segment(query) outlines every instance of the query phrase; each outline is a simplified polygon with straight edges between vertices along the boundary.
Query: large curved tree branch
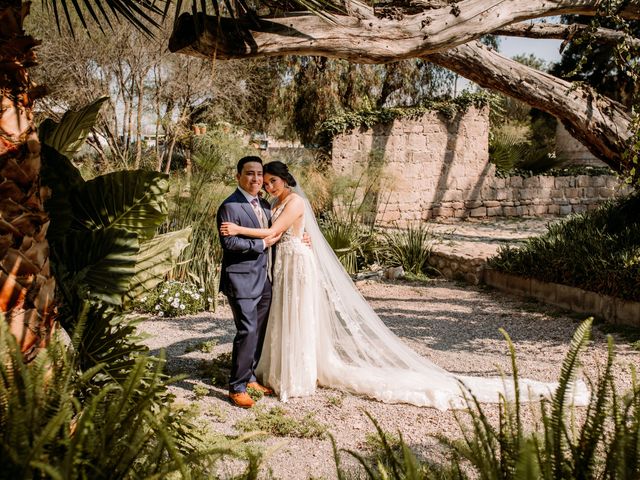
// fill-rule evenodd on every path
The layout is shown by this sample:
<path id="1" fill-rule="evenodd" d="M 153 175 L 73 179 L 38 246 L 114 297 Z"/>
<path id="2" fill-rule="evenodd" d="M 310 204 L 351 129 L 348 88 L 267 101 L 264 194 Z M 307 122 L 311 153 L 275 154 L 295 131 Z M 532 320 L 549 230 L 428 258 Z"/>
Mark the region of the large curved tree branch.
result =
<path id="1" fill-rule="evenodd" d="M 588 32 L 591 28 L 589 25 L 579 24 L 532 23 L 521 22 L 509 25 L 496 30 L 492 33 L 496 35 L 510 36 L 543 39 L 561 39 L 567 41 L 584 32 Z M 596 28 L 591 33 L 598 42 L 614 44 L 622 41 L 626 41 L 628 46 L 635 50 L 640 49 L 640 39 L 632 37 L 622 31 L 615 30 L 604 28 Z"/>
<path id="2" fill-rule="evenodd" d="M 622 152 L 627 148 L 627 143 L 631 135 L 629 128 L 631 117 L 623 105 L 599 94 L 588 86 L 575 86 L 570 83 L 502 56 L 477 42 L 473 42 L 446 51 L 433 54 L 425 57 L 430 61 L 456 72 L 484 87 L 501 92 L 549 113 L 560 119 L 569 132 L 583 143 L 595 155 L 617 171 L 621 172 L 627 170 L 629 166 L 623 164 Z"/>
<path id="3" fill-rule="evenodd" d="M 358 18 L 351 16 L 331 16 L 333 23 L 314 15 L 307 14 L 278 18 L 255 18 L 240 20 L 184 14 L 179 18 L 169 44 L 170 51 L 210 57 L 214 54 L 220 59 L 243 58 L 259 56 L 316 55 L 341 58 L 361 63 L 383 63 L 422 56 L 468 42 L 505 26 L 529 19 L 568 14 L 596 15 L 601 0 L 550 0 L 542 1 L 520 0 L 463 0 L 458 3 L 397 19 L 383 18 Z M 629 19 L 640 19 L 640 0 L 631 0 L 620 14 Z"/>

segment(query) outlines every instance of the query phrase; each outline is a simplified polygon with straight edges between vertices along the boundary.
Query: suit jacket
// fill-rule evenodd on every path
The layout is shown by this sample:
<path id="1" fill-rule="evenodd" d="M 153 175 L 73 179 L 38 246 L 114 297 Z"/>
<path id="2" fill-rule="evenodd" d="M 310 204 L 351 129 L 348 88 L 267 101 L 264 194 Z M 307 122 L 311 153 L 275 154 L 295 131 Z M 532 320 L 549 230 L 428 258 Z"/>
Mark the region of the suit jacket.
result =
<path id="1" fill-rule="evenodd" d="M 242 236 L 220 236 L 223 253 L 220 282 L 220 290 L 228 296 L 238 298 L 257 298 L 261 296 L 267 279 L 267 271 L 268 265 L 267 252 L 263 247 L 264 243 L 262 239 L 254 239 Z M 249 228 L 261 228 L 259 221 L 252 207 L 241 191 L 237 189 L 219 207 L 216 217 L 218 232 L 222 222 L 227 221 Z M 270 222 L 271 212 L 268 202 L 260 198 L 260 204 L 265 214 L 265 218 Z"/>

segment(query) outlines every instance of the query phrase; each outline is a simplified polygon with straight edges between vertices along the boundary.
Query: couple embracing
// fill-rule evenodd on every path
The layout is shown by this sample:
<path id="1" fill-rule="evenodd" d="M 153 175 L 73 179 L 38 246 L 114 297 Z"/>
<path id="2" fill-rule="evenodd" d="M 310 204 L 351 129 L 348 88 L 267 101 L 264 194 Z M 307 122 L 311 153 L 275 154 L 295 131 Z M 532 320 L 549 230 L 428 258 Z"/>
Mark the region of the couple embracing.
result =
<path id="1" fill-rule="evenodd" d="M 282 402 L 292 397 L 312 395 L 318 385 L 364 395 L 389 403 L 407 403 L 441 409 L 457 408 L 465 406 L 465 389 L 471 391 L 480 402 L 499 402 L 500 396 L 513 397 L 513 384 L 500 377 L 471 377 L 452 374 L 417 354 L 389 330 L 359 292 L 321 233 L 309 203 L 284 163 L 276 161 L 263 165 L 259 156 L 241 158 L 237 165 L 238 189 L 223 202 L 218 211 L 217 220 L 223 252 L 220 290 L 228 297 L 237 331 L 233 344 L 229 394 L 231 403 L 249 409 L 254 403 L 245 390 L 250 386 L 268 395 L 277 394 Z M 556 385 L 532 380 L 519 380 L 524 399 L 535 400 L 551 394 Z M 585 404 L 590 395 L 580 381 L 574 391 L 574 404 Z M 271 205 L 259 196 L 262 185 L 273 199 Z"/>

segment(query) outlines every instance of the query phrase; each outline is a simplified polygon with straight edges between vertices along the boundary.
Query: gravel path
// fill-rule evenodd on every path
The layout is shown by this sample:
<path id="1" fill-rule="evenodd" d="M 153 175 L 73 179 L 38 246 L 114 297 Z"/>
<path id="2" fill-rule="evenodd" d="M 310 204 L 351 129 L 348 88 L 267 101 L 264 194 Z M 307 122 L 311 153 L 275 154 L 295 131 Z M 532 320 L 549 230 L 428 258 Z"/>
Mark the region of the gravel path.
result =
<path id="1" fill-rule="evenodd" d="M 499 367 L 509 372 L 509 360 L 499 328 L 505 328 L 515 342 L 521 376 L 546 381 L 556 381 L 561 362 L 579 320 L 553 308 L 508 296 L 500 292 L 434 279 L 428 283 L 362 281 L 357 285 L 391 330 L 419 353 L 452 372 L 475 375 L 495 375 Z M 216 313 L 170 319 L 151 318 L 140 327 L 152 336 L 146 341 L 155 353 L 165 347 L 171 373 L 186 373 L 190 377 L 172 388 L 178 398 L 186 402 L 199 402 L 202 422 L 209 423 L 214 430 L 226 434 L 239 434 L 234 425 L 240 419 L 253 416 L 253 412 L 232 407 L 226 400 L 226 390 L 211 386 L 208 380 L 197 378 L 199 361 L 230 351 L 234 328 L 229 308 L 222 304 Z M 334 390 L 320 388 L 315 396 L 293 399 L 283 406 L 291 417 L 301 418 L 310 413 L 333 434 L 340 448 L 362 450 L 366 448 L 366 436 L 375 429 L 363 412 L 368 411 L 388 432 L 401 431 L 405 440 L 417 453 L 433 455 L 437 447 L 433 434 L 459 435 L 453 413 L 405 405 L 390 405 Z M 276 479 L 336 478 L 330 441 L 326 439 L 269 438 L 260 443 L 269 446 L 282 444 L 268 459 L 263 467 L 265 475 L 270 470 Z M 640 364 L 640 353 L 630 348 L 629 343 L 617 338 L 617 385 L 623 390 L 630 386 L 629 364 Z M 606 359 L 606 337 L 596 327 L 593 333 L 593 344 L 583 359 L 585 373 L 594 375 Z M 214 340 L 218 343 L 212 353 L 184 351 L 208 340 Z M 192 388 L 197 385 L 209 386 L 209 395 L 197 400 Z M 265 398 L 258 404 L 269 408 L 280 404 L 276 399 Z M 495 419 L 496 408 L 488 405 L 485 410 Z M 234 470 L 231 462 L 225 468 Z"/>

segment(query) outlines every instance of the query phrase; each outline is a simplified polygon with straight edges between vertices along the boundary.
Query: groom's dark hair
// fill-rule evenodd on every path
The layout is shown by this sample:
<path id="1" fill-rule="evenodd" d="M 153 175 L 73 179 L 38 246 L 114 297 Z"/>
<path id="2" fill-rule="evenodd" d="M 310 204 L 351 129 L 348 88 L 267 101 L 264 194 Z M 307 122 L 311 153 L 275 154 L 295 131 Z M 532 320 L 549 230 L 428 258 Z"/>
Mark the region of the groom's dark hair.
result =
<path id="1" fill-rule="evenodd" d="M 238 174 L 242 173 L 243 168 L 246 163 L 253 162 L 259 163 L 261 165 L 263 164 L 261 158 L 257 156 L 245 156 L 240 159 L 237 164 L 237 172 Z"/>

